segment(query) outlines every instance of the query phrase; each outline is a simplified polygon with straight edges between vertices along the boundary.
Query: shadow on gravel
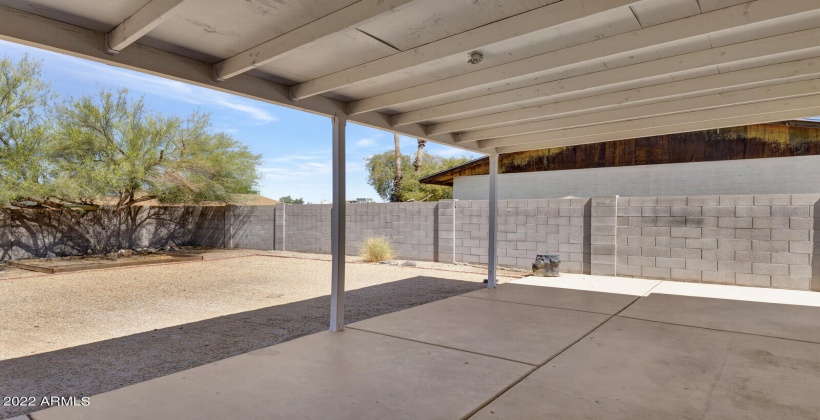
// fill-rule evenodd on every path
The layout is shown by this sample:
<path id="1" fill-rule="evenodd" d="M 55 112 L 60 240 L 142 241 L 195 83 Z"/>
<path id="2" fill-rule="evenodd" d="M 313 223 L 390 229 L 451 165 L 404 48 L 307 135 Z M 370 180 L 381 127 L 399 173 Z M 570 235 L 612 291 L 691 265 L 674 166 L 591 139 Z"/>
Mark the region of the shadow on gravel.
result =
<path id="1" fill-rule="evenodd" d="M 330 297 L 324 296 L 147 332 L 36 355 L 0 361 L 0 396 L 35 397 L 39 400 L 46 396 L 81 397 L 94 395 L 277 344 L 310 334 L 327 330 L 329 325 Z M 480 283 L 431 277 L 419 276 L 346 292 L 346 322 L 351 323 L 480 289 L 485 286 Z M 0 418 L 12 417 L 41 409 L 41 407 L 0 407 Z"/>

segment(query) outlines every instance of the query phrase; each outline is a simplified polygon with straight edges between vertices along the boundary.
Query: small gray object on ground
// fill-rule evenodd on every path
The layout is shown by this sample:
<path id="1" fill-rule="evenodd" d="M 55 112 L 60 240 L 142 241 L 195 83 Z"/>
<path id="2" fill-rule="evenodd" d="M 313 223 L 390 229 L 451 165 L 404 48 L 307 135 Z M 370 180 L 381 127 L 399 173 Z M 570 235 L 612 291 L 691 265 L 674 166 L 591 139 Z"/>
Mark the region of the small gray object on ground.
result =
<path id="1" fill-rule="evenodd" d="M 413 261 L 407 261 L 401 264 L 403 266 L 408 266 L 413 267 L 417 266 L 417 263 Z"/>
<path id="2" fill-rule="evenodd" d="M 548 254 L 537 255 L 535 262 L 532 264 L 533 274 L 534 276 L 547 277 L 560 277 L 559 269 L 560 259 L 558 255 Z"/>

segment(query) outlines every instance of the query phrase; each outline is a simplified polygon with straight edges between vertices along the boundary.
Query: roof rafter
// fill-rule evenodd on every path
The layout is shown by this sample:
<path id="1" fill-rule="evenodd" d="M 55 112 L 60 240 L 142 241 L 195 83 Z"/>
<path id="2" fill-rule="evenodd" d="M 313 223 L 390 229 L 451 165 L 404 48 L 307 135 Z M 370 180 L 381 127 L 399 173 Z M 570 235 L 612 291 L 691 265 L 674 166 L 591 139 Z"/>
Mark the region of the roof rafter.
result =
<path id="1" fill-rule="evenodd" d="M 152 0 L 123 22 L 107 34 L 105 45 L 109 54 L 115 54 L 127 47 L 171 17 L 175 14 L 177 9 L 183 4 L 185 0 Z"/>
<path id="2" fill-rule="evenodd" d="M 501 153 L 599 142 L 703 130 L 808 117 L 820 114 L 820 94 L 815 93 L 805 96 L 775 99 L 759 102 L 730 105 L 718 108 L 702 109 L 668 115 L 654 116 L 567 129 L 503 138 L 509 140 L 497 147 L 491 140 L 480 141 L 479 146 L 483 151 L 492 150 Z"/>
<path id="3" fill-rule="evenodd" d="M 657 115 L 665 113 L 665 105 L 675 100 L 712 95 L 817 78 L 820 74 L 820 58 L 813 58 L 790 62 L 689 79 L 676 82 L 588 97 L 539 107 L 535 112 L 542 112 L 541 118 L 550 117 L 550 119 L 467 132 L 458 135 L 458 141 L 474 141 L 570 127 L 571 121 L 585 121 L 584 115 L 592 113 L 598 121 L 605 122 L 604 118 L 614 118 L 618 115 L 630 115 L 633 110 L 643 109 L 646 115 Z M 820 57 L 820 48 L 816 48 L 815 54 Z M 508 123 L 514 119 L 508 118 Z"/>
<path id="4" fill-rule="evenodd" d="M 583 90 L 569 99 L 563 99 L 541 105 L 456 120 L 429 125 L 426 132 L 433 135 L 444 133 L 471 131 L 525 121 L 539 119 L 554 115 L 568 115 L 589 109 L 601 110 L 632 103 L 642 103 L 654 99 L 661 100 L 665 97 L 717 88 L 727 82 L 726 86 L 750 83 L 764 76 L 759 73 L 766 73 L 775 79 L 790 76 L 792 65 L 799 74 L 803 74 L 804 69 L 800 63 L 787 62 L 753 68 L 677 81 L 673 79 L 669 82 L 631 88 L 622 84 L 622 88 L 614 92 L 599 94 L 583 95 Z M 800 50 L 808 55 L 820 56 L 820 48 Z M 820 36 L 819 29 L 816 36 Z"/>
<path id="5" fill-rule="evenodd" d="M 817 47 L 817 38 L 820 34 L 820 29 L 812 29 L 798 32 L 702 50 L 589 74 L 551 81 L 534 85 L 490 94 L 417 110 L 393 116 L 392 122 L 395 126 L 426 121 L 431 119 L 453 117 L 467 113 L 494 113 L 552 102 L 556 102 L 560 98 L 588 89 L 595 89 L 598 94 L 674 81 L 672 75 L 679 72 L 690 71 L 701 68 L 753 59 L 757 57 L 780 54 L 784 56 L 791 52 Z"/>
<path id="6" fill-rule="evenodd" d="M 299 47 L 321 38 L 353 28 L 372 20 L 397 11 L 414 0 L 361 0 L 300 27 L 220 62 L 214 66 L 214 79 L 220 81 L 225 80 L 271 62 L 286 53 Z"/>
<path id="7" fill-rule="evenodd" d="M 461 75 L 351 102 L 349 106 L 350 114 L 388 108 L 430 97 L 430 91 L 438 96 L 468 90 L 474 90 L 479 86 L 528 77 L 537 80 L 537 75 L 556 74 L 574 64 L 598 58 L 602 55 L 611 56 L 661 44 L 698 36 L 730 28 L 751 24 L 810 10 L 817 5 L 810 0 L 785 4 L 777 0 L 758 0 L 752 3 L 740 5 L 692 16 L 674 21 L 603 38 L 582 44 L 557 50 Z M 607 65 L 601 62 L 600 69 L 606 69 Z M 503 75 L 503 80 L 499 80 L 499 75 Z"/>
<path id="8" fill-rule="evenodd" d="M 289 98 L 286 86 L 248 75 L 241 75 L 224 82 L 216 82 L 211 78 L 211 65 L 176 54 L 137 44 L 116 55 L 108 55 L 99 48 L 105 37 L 103 33 L 6 7 L 0 6 L 0 27 L 0 39 L 19 43 L 94 61 L 170 79 L 266 102 L 327 116 L 346 116 L 346 104 L 323 96 L 318 96 L 295 102 Z M 374 112 L 349 117 L 348 121 L 413 137 L 450 145 L 467 150 L 477 151 L 477 142 L 455 144 L 453 135 L 447 134 L 428 136 L 421 125 L 413 125 L 396 129 L 390 128 L 388 115 Z"/>
<path id="9" fill-rule="evenodd" d="M 594 14 L 633 3 L 636 0 L 563 0 L 442 39 L 422 46 L 299 84 L 293 86 L 291 90 L 293 98 L 301 99 L 317 95 L 349 85 L 375 78 L 382 75 L 395 72 L 457 54 L 469 52 L 494 43 L 528 34 Z"/>

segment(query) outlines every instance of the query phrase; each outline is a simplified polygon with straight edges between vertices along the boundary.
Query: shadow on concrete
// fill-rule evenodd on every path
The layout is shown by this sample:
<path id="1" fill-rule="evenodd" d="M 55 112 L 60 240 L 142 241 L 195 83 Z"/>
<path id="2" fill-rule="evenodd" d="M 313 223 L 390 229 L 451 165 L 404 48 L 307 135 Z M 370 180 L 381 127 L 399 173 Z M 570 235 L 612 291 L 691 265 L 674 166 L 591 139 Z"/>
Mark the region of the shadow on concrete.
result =
<path id="1" fill-rule="evenodd" d="M 329 324 L 330 296 L 314 298 L 205 320 L 30 356 L 0 361 L 0 396 L 32 396 L 40 399 L 45 396 L 81 397 L 94 395 L 270 346 L 310 334 L 327 330 Z M 432 277 L 419 276 L 346 292 L 346 322 L 351 323 L 480 289 L 485 286 L 480 283 Z M 11 417 L 38 410 L 42 407 L 0 407 L 0 418 Z"/>

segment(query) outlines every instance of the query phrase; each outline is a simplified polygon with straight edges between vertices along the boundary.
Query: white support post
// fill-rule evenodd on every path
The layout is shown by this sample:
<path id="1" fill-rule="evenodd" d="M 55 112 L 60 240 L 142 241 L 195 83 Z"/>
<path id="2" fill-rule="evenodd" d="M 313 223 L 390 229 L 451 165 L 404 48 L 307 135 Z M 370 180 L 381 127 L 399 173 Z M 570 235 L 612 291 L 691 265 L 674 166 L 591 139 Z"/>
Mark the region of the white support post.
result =
<path id="1" fill-rule="evenodd" d="M 488 237 L 489 241 L 488 248 L 488 278 L 487 280 L 488 288 L 495 288 L 496 284 L 497 258 L 497 185 L 498 163 L 498 154 L 494 153 L 489 156 L 489 170 L 490 174 L 489 185 L 489 230 Z"/>
<path id="2" fill-rule="evenodd" d="M 332 120 L 333 133 L 332 160 L 333 185 L 332 200 L 331 234 L 332 268 L 331 312 L 330 317 L 330 331 L 342 331 L 344 327 L 344 302 L 345 280 L 345 219 L 346 215 L 345 160 L 345 135 L 346 117 L 334 116 Z"/>

